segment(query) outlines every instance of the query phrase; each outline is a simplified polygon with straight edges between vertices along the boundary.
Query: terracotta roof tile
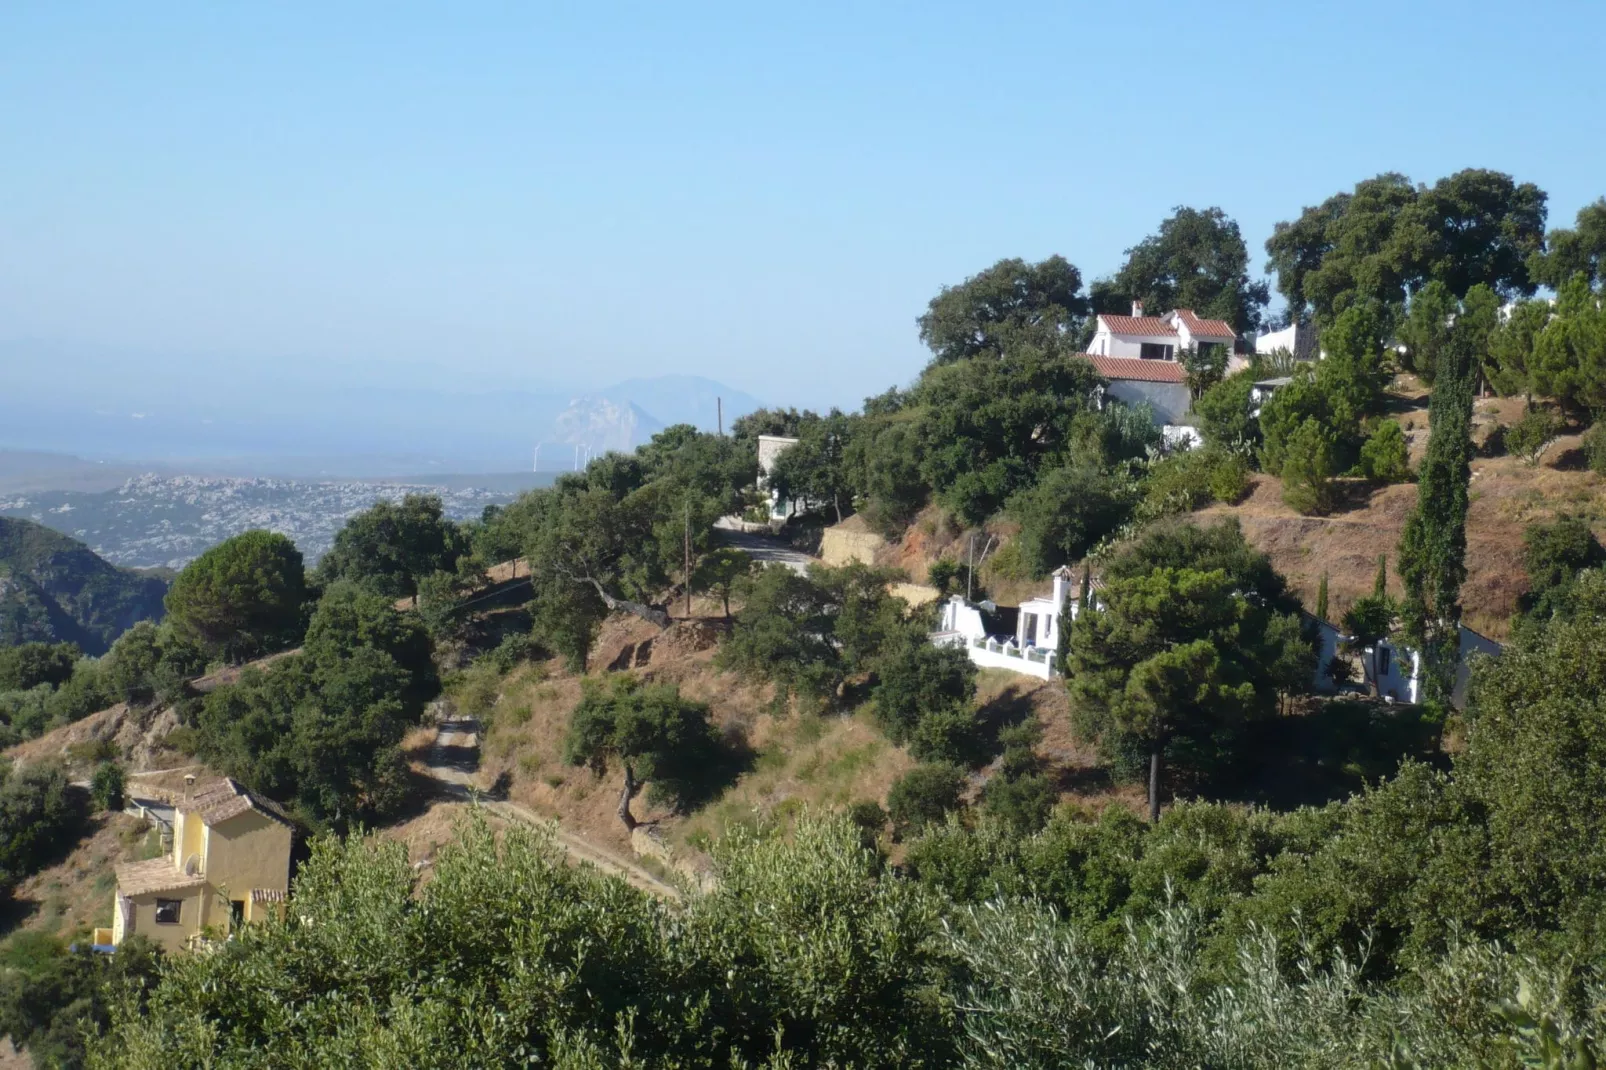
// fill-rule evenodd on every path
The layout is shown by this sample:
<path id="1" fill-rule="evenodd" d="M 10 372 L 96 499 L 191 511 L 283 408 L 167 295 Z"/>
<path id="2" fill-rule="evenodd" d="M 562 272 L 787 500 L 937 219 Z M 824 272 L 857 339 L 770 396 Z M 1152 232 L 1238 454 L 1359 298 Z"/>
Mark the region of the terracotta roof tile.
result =
<path id="1" fill-rule="evenodd" d="M 1152 316 L 1137 317 L 1107 314 L 1100 314 L 1097 319 L 1113 333 L 1152 336 L 1178 336 L 1179 331 L 1162 317 Z"/>
<path id="2" fill-rule="evenodd" d="M 207 825 L 215 825 L 252 810 L 288 825 L 294 825 L 288 815 L 277 803 L 249 790 L 230 778 L 223 778 L 197 793 L 188 801 L 180 804 L 178 808 L 181 812 L 198 814 Z"/>
<path id="3" fill-rule="evenodd" d="M 1193 336 L 1226 340 L 1235 340 L 1237 335 L 1226 321 L 1201 319 L 1190 309 L 1177 309 L 1175 314 L 1187 327 Z"/>
<path id="4" fill-rule="evenodd" d="M 1118 357 L 1110 357 L 1085 353 L 1085 358 L 1093 365 L 1096 371 L 1106 379 L 1153 382 L 1182 383 L 1186 381 L 1186 374 L 1181 364 L 1173 361 Z"/>
<path id="5" fill-rule="evenodd" d="M 167 856 L 144 861 L 120 864 L 115 867 L 118 890 L 123 896 L 135 896 L 163 892 L 185 890 L 201 886 L 205 883 L 204 877 L 197 875 L 186 875 L 177 868 Z"/>

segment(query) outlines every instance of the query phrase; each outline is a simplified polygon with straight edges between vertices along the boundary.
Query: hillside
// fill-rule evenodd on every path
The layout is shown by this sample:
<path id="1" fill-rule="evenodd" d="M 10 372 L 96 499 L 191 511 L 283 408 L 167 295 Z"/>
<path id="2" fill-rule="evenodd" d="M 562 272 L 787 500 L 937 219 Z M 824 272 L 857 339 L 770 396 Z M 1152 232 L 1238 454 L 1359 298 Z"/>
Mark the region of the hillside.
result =
<path id="1" fill-rule="evenodd" d="M 35 641 L 76 643 L 87 655 L 102 655 L 122 632 L 140 620 L 161 618 L 166 582 L 111 565 L 80 542 L 28 520 L 0 517 L 0 647 Z"/>

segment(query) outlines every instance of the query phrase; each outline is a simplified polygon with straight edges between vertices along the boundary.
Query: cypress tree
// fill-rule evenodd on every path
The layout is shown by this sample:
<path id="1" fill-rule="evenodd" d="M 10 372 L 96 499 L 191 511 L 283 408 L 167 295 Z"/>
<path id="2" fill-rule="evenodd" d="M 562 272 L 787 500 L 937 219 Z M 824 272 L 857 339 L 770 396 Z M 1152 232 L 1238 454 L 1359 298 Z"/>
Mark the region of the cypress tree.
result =
<path id="1" fill-rule="evenodd" d="M 1452 330 L 1451 343 L 1440 352 L 1430 405 L 1430 437 L 1419 475 L 1417 503 L 1404 528 L 1398 552 L 1398 570 L 1406 591 L 1401 615 L 1405 640 L 1423 655 L 1423 695 L 1428 701 L 1441 702 L 1447 698 L 1453 678 L 1461 611 L 1459 593 L 1466 576 L 1466 524 L 1469 496 L 1474 369 L 1478 366 L 1474 330 Z"/>
<path id="2" fill-rule="evenodd" d="M 1387 592 L 1387 555 L 1379 554 L 1378 565 L 1374 580 L 1373 596 L 1380 599 L 1385 597 Z"/>
<path id="3" fill-rule="evenodd" d="M 1328 574 L 1325 570 L 1320 577 L 1315 603 L 1314 616 L 1323 621 L 1327 620 L 1329 604 L 1329 579 Z"/>

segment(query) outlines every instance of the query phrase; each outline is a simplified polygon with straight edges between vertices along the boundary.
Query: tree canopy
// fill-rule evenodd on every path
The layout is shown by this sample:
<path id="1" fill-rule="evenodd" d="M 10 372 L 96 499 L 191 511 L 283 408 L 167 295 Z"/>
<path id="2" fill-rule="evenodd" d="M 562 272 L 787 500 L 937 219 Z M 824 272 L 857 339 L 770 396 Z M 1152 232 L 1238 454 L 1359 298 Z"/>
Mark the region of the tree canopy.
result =
<path id="1" fill-rule="evenodd" d="M 1078 269 L 1062 257 L 1055 255 L 1035 264 L 1017 258 L 1004 259 L 958 285 L 944 287 L 918 321 L 920 339 L 933 351 L 935 364 L 945 364 L 983 355 L 998 356 L 1022 344 L 1057 351 L 1074 340 L 1090 310 Z"/>
<path id="2" fill-rule="evenodd" d="M 343 579 L 354 581 L 392 598 L 416 597 L 420 580 L 438 571 L 455 571 L 458 559 L 467 551 L 467 539 L 457 525 L 445 517 L 439 496 L 407 494 L 399 504 L 384 499 L 350 519 L 337 534 L 332 547 L 319 563 L 319 576 L 325 584 Z"/>
<path id="3" fill-rule="evenodd" d="M 1268 284 L 1250 279 L 1248 251 L 1237 223 L 1217 207 L 1200 210 L 1179 205 L 1154 234 L 1126 251 L 1127 261 L 1113 279 L 1095 281 L 1090 292 L 1094 312 L 1126 314 L 1132 301 L 1141 301 L 1150 314 L 1181 308 L 1191 309 L 1204 318 L 1225 320 L 1241 336 L 1259 329 L 1269 297 Z"/>
<path id="4" fill-rule="evenodd" d="M 175 580 L 166 597 L 166 610 L 177 633 L 213 654 L 234 662 L 293 645 L 299 637 L 302 607 L 308 597 L 301 553 L 286 536 L 254 529 L 223 541 L 193 560 Z"/>

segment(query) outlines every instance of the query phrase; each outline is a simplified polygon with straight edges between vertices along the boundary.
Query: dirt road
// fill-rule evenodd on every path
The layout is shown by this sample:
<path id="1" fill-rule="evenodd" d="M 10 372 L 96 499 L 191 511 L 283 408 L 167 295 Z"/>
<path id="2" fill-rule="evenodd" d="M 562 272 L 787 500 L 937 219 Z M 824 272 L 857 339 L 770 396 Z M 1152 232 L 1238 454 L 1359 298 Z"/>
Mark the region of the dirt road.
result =
<path id="1" fill-rule="evenodd" d="M 566 830 L 556 821 L 515 803 L 482 795 L 475 784 L 479 762 L 478 723 L 471 718 L 458 718 L 440 722 L 426 771 L 448 798 L 464 803 L 476 801 L 486 810 L 506 819 L 527 824 L 552 827 L 557 844 L 575 861 L 590 864 L 608 873 L 620 877 L 639 889 L 672 901 L 681 899 L 680 891 L 632 861 Z"/>

